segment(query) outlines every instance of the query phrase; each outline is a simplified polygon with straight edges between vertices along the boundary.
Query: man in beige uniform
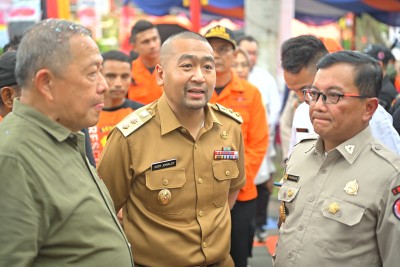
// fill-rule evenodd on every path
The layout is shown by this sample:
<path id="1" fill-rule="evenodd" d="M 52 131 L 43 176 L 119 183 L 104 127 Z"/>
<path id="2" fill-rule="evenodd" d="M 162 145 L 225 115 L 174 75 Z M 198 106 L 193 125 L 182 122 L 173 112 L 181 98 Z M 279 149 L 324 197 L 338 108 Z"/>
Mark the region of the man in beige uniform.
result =
<path id="1" fill-rule="evenodd" d="M 244 152 L 240 122 L 241 116 L 217 104 L 213 105 L 207 103 L 212 95 L 216 79 L 215 66 L 212 48 L 202 36 L 191 32 L 183 32 L 169 38 L 161 47 L 160 64 L 156 67 L 158 83 L 164 87 L 164 93 L 159 100 L 135 111 L 121 122 L 111 134 L 108 140 L 98 167 L 99 173 L 108 188 L 113 199 L 116 210 L 123 208 L 123 222 L 125 231 L 132 245 L 132 250 L 135 256 L 135 266 L 234 266 L 229 254 L 230 234 L 230 209 L 234 204 L 238 191 L 245 183 Z"/>
<path id="2" fill-rule="evenodd" d="M 317 66 L 318 70 L 313 85 L 303 90 L 305 99 L 310 105 L 310 117 L 315 131 L 320 137 L 316 140 L 304 140 L 295 147 L 288 162 L 283 184 L 277 197 L 285 204 L 281 206 L 283 222 L 281 226 L 274 265 L 276 267 L 329 266 L 382 266 L 389 267 L 398 266 L 400 259 L 398 248 L 400 240 L 400 158 L 373 138 L 368 123 L 377 107 L 376 88 L 381 88 L 382 74 L 377 62 L 367 56 L 357 52 L 342 51 L 324 56 Z"/>

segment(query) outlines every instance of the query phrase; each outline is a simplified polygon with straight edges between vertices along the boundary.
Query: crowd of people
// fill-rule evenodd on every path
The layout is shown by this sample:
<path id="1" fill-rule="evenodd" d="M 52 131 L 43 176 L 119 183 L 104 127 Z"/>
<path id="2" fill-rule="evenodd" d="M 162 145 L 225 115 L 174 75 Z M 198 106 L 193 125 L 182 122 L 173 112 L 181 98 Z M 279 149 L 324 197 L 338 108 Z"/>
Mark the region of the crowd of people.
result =
<path id="1" fill-rule="evenodd" d="M 130 41 L 135 60 L 117 49 L 101 53 L 89 30 L 76 23 L 59 19 L 47 19 L 32 25 L 23 35 L 12 38 L 0 59 L 0 266 L 110 266 L 177 267 L 182 266 L 247 267 L 254 241 L 265 242 L 269 203 L 278 164 L 283 164 L 284 172 L 278 181 L 279 219 L 279 237 L 272 263 L 277 267 L 298 266 L 397 266 L 400 256 L 396 251 L 400 238 L 400 100 L 395 58 L 389 49 L 380 45 L 371 45 L 361 52 L 343 50 L 337 43 L 329 44 L 327 38 L 305 35 L 293 37 L 282 43 L 280 51 L 286 94 L 284 98 L 273 75 L 258 65 L 259 44 L 253 36 L 237 38 L 231 28 L 215 26 L 202 35 L 187 30 L 174 34 L 162 43 L 157 27 L 147 20 L 140 20 L 132 27 Z M 282 152 L 282 160 L 277 158 L 277 150 Z"/>

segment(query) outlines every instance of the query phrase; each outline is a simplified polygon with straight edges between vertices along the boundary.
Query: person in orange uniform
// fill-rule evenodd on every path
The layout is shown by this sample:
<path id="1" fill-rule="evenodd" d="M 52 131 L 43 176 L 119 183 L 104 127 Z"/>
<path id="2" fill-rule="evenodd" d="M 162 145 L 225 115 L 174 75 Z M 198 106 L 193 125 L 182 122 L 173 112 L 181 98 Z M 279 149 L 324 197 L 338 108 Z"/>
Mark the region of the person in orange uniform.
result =
<path id="1" fill-rule="evenodd" d="M 161 96 L 163 91 L 161 86 L 158 85 L 156 79 L 155 67 L 159 60 L 159 56 L 161 41 L 158 29 L 151 22 L 144 20 L 138 20 L 136 24 L 132 27 L 130 41 L 132 46 L 132 50 L 136 52 L 140 56 L 132 62 L 132 81 L 128 93 L 128 98 L 135 101 L 145 104 L 148 104 L 156 100 Z"/>
<path id="2" fill-rule="evenodd" d="M 102 72 L 109 87 L 104 94 L 104 106 L 100 115 L 98 123 L 94 126 L 88 128 L 89 135 L 91 143 L 94 158 L 97 165 L 106 142 L 108 134 L 121 120 L 137 109 L 143 106 L 142 104 L 125 98 L 131 79 L 131 59 L 125 54 L 116 50 L 112 50 L 102 54 L 103 59 Z"/>
<path id="3" fill-rule="evenodd" d="M 259 169 L 267 149 L 269 140 L 266 113 L 259 90 L 248 82 L 240 78 L 233 72 L 231 68 L 235 59 L 237 45 L 235 39 L 233 32 L 229 29 L 221 26 L 217 26 L 207 31 L 205 36 L 213 48 L 216 65 L 216 87 L 210 100 L 211 103 L 218 103 L 239 113 L 243 119 L 242 129 L 244 141 L 245 155 L 246 184 L 240 191 L 235 205 L 231 212 L 232 223 L 231 244 L 231 255 L 235 263 L 235 267 L 247 267 L 247 258 L 251 256 L 256 208 L 257 189 L 254 183 L 254 179 Z"/>

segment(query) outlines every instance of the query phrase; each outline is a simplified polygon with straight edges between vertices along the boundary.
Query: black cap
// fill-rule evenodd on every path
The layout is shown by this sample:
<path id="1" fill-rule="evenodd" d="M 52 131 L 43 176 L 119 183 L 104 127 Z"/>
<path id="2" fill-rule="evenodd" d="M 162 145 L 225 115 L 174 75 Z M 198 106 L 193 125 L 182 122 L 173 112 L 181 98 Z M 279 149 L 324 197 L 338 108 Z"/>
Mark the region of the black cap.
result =
<path id="1" fill-rule="evenodd" d="M 215 26 L 207 31 L 204 36 L 207 39 L 213 38 L 217 38 L 222 39 L 231 43 L 232 45 L 235 50 L 237 45 L 233 31 L 228 28 L 221 26 Z"/>
<path id="2" fill-rule="evenodd" d="M 389 61 L 390 60 L 395 60 L 395 58 L 390 49 L 384 46 L 378 45 L 369 45 L 368 47 L 364 49 L 364 53 L 379 61 L 381 61 L 385 66 Z"/>
<path id="3" fill-rule="evenodd" d="M 15 74 L 16 58 L 17 52 L 15 51 L 9 51 L 4 53 L 4 54 L 0 56 L 0 88 L 7 86 L 17 85 Z"/>

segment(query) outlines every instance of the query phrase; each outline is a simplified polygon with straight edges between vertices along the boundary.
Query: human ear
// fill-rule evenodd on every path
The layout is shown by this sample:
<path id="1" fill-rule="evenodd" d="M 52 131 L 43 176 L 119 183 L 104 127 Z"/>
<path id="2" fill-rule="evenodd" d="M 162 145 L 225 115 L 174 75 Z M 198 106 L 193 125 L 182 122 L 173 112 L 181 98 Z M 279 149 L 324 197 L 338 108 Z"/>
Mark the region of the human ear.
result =
<path id="1" fill-rule="evenodd" d="M 13 103 L 13 99 L 15 94 L 15 90 L 12 87 L 6 86 L 1 89 L 1 98 L 5 106 L 10 110 L 12 110 Z"/>
<path id="2" fill-rule="evenodd" d="M 47 99 L 52 100 L 54 99 L 52 88 L 53 84 L 54 76 L 48 69 L 40 69 L 36 74 L 34 78 L 34 82 L 35 86 L 41 95 Z"/>
<path id="3" fill-rule="evenodd" d="M 158 85 L 161 86 L 164 84 L 164 70 L 162 66 L 158 64 L 156 66 L 156 80 Z"/>
<path id="4" fill-rule="evenodd" d="M 378 107 L 379 103 L 378 99 L 375 97 L 373 98 L 367 98 L 365 101 L 365 110 L 363 116 L 363 120 L 365 121 L 369 121 L 372 117 L 374 113 Z"/>

